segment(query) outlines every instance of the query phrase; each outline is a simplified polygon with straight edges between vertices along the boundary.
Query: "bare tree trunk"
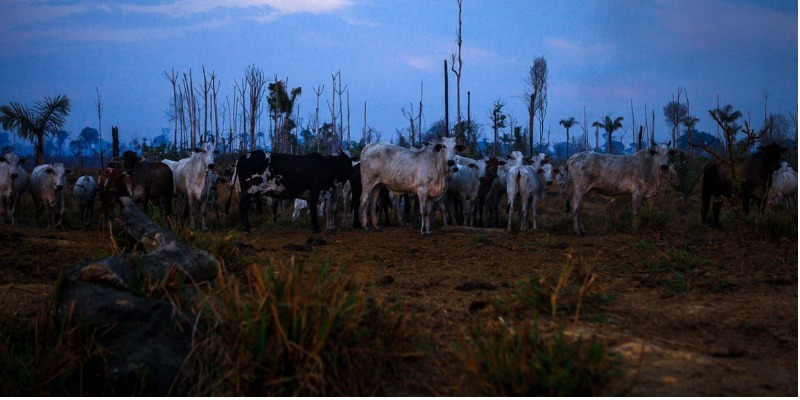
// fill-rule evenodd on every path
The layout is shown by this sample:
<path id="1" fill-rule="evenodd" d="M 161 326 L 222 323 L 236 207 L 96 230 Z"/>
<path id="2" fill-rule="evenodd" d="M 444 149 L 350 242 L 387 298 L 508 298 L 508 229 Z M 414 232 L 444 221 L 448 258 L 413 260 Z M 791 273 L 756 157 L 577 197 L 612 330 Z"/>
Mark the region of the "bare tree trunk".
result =
<path id="1" fill-rule="evenodd" d="M 173 117 L 174 121 L 173 142 L 173 147 L 177 150 L 178 120 L 178 114 L 177 97 L 176 88 L 177 74 L 173 68 L 169 74 L 164 70 L 163 74 L 170 83 L 171 83 L 173 91 Z"/>
<path id="2" fill-rule="evenodd" d="M 444 63 L 444 89 L 445 111 L 445 136 L 449 136 L 449 110 L 448 87 L 448 74 L 447 61 L 445 58 Z"/>
<path id="3" fill-rule="evenodd" d="M 534 151 L 533 146 L 534 124 L 534 116 L 536 111 L 535 100 L 537 95 L 535 87 L 534 91 L 531 95 L 529 101 L 529 105 L 528 109 L 529 115 L 529 155 L 533 157 Z"/>
<path id="4" fill-rule="evenodd" d="M 468 133 L 473 133 L 472 131 L 471 110 L 471 93 L 469 90 L 467 93 L 467 120 L 466 129 L 469 130 Z M 477 144 L 476 142 L 476 147 L 478 147 Z M 477 143 L 477 139 L 476 137 L 476 141 Z M 478 150 L 479 152 L 480 154 L 480 150 Z"/>
<path id="5" fill-rule="evenodd" d="M 324 85 L 319 87 L 315 87 L 314 90 L 316 97 L 316 102 L 315 125 L 315 136 L 317 143 L 317 152 L 320 153 L 320 145 L 321 139 L 319 135 L 319 102 L 320 96 L 324 89 Z"/>
<path id="6" fill-rule="evenodd" d="M 205 140 L 205 136 L 208 132 L 208 97 L 209 87 L 208 82 L 206 77 L 206 73 L 203 64 L 202 68 L 203 76 L 203 88 L 204 102 L 203 106 L 204 112 L 204 124 L 203 137 L 201 140 L 201 144 Z"/>
<path id="7" fill-rule="evenodd" d="M 351 138 L 350 135 L 350 109 L 349 94 L 349 90 L 347 90 L 347 120 L 348 124 L 347 129 L 347 145 L 346 147 L 349 152 L 350 149 Z"/>
<path id="8" fill-rule="evenodd" d="M 457 123 L 455 127 L 455 135 L 459 144 L 463 144 L 463 139 L 460 125 L 461 119 L 460 96 L 460 84 L 462 65 L 461 51 L 462 43 L 462 0 L 457 0 L 458 6 L 458 31 L 457 38 L 458 54 L 451 54 L 452 64 L 451 69 L 456 76 L 457 84 Z M 458 66 L 456 69 L 456 60 L 458 62 Z"/>
<path id="9" fill-rule="evenodd" d="M 421 80 L 420 89 L 420 98 L 418 110 L 418 137 L 421 142 L 422 135 L 423 103 L 423 83 Z M 414 147 L 415 145 L 415 139 L 412 135 L 411 142 L 411 146 Z"/>
<path id="10" fill-rule="evenodd" d="M 99 90 L 96 86 L 97 99 L 95 104 L 96 106 L 98 118 L 98 124 L 99 144 L 100 148 L 99 152 L 100 164 L 101 169 L 104 168 L 103 146 L 102 137 L 102 108 L 101 97 L 99 93 Z"/>

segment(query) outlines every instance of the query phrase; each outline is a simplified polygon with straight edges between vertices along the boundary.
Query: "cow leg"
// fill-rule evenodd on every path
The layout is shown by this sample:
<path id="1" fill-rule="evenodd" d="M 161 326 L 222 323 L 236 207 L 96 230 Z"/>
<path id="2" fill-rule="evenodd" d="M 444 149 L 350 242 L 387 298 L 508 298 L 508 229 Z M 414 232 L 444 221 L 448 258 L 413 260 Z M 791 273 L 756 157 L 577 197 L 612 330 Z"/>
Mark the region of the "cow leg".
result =
<path id="1" fill-rule="evenodd" d="M 749 215 L 750 205 L 750 200 L 751 200 L 749 195 L 743 195 L 741 199 L 741 205 L 745 216 Z"/>
<path id="2" fill-rule="evenodd" d="M 512 215 L 514 207 L 514 200 L 516 196 L 515 195 L 512 195 L 508 196 L 508 203 L 507 207 L 508 219 L 506 229 L 506 231 L 510 233 L 512 229 L 512 222 L 513 218 Z"/>
<path id="3" fill-rule="evenodd" d="M 370 221 L 372 228 L 376 230 L 380 230 L 381 228 L 379 225 L 378 216 L 378 212 L 377 208 L 380 200 L 380 186 L 376 184 L 369 193 L 369 203 L 373 206 L 369 209 Z"/>
<path id="4" fill-rule="evenodd" d="M 632 204 L 632 225 L 634 228 L 638 227 L 639 222 L 638 217 L 639 211 L 641 207 L 642 196 L 641 193 L 635 192 L 632 195 L 631 206 Z"/>
<path id="5" fill-rule="evenodd" d="M 577 236 L 582 236 L 584 232 L 583 231 L 583 227 L 580 218 L 581 211 L 583 199 L 583 190 L 573 190 L 573 194 L 571 202 L 572 209 L 573 225 L 574 231 Z"/>
<path id="6" fill-rule="evenodd" d="M 336 190 L 337 189 L 333 188 L 330 193 L 330 198 L 327 198 L 325 204 L 325 209 L 327 229 L 329 231 L 336 231 L 336 213 L 337 205 Z"/>
<path id="7" fill-rule="evenodd" d="M 529 211 L 531 214 L 531 225 L 533 230 L 537 230 L 537 210 L 539 201 L 539 196 L 533 196 L 531 207 Z"/>
<path id="8" fill-rule="evenodd" d="M 723 205 L 723 203 L 720 199 L 714 202 L 712 213 L 713 211 L 713 223 L 715 226 L 719 226 L 719 215 Z"/>
<path id="9" fill-rule="evenodd" d="M 310 197 L 307 201 L 309 209 L 309 213 L 311 218 L 312 229 L 314 233 L 319 233 L 320 231 L 318 224 L 318 217 L 317 213 L 318 209 L 318 203 L 319 193 L 312 192 Z"/>
<path id="10" fill-rule="evenodd" d="M 250 232 L 249 213 L 249 209 L 252 195 L 242 192 L 239 199 L 239 210 L 240 216 L 242 223 L 242 231 L 249 233 Z"/>
<path id="11" fill-rule="evenodd" d="M 421 213 L 421 231 L 422 235 L 431 233 L 430 222 L 430 216 L 433 209 L 433 201 L 428 199 L 427 194 L 423 190 L 419 190 L 417 194 L 419 198 Z"/>
<path id="12" fill-rule="evenodd" d="M 360 223 L 367 232 L 370 229 L 369 222 L 367 219 L 369 208 L 369 199 L 373 186 L 365 184 L 362 187 L 362 191 L 360 197 L 360 204 L 358 210 L 359 217 Z M 354 228 L 355 226 L 355 221 L 354 222 Z"/>

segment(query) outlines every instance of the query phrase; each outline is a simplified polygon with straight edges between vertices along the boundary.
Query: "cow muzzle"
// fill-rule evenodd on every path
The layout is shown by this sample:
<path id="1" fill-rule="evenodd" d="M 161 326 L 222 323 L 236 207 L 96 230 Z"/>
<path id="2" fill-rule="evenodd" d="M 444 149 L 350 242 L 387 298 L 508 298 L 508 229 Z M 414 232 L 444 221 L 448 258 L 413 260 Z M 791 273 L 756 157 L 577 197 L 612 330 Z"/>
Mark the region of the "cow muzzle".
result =
<path id="1" fill-rule="evenodd" d="M 549 186 L 552 185 L 553 182 L 552 181 L 548 181 L 545 183 Z"/>
<path id="2" fill-rule="evenodd" d="M 63 185 L 57 185 L 55 189 L 57 190 L 55 191 L 59 191 L 63 190 Z"/>
<path id="3" fill-rule="evenodd" d="M 211 163 L 213 164 L 208 164 L 208 168 L 209 170 L 213 170 L 215 168 L 215 164 Z"/>
<path id="4" fill-rule="evenodd" d="M 668 165 L 661 165 L 661 170 L 665 172 L 668 170 Z"/>
<path id="5" fill-rule="evenodd" d="M 11 177 L 12 180 L 17 178 L 18 176 L 18 174 L 17 173 L 13 173 L 12 172 Z"/>
<path id="6" fill-rule="evenodd" d="M 448 160 L 446 164 L 449 167 L 453 167 L 451 166 L 455 165 L 455 161 L 453 160 Z"/>

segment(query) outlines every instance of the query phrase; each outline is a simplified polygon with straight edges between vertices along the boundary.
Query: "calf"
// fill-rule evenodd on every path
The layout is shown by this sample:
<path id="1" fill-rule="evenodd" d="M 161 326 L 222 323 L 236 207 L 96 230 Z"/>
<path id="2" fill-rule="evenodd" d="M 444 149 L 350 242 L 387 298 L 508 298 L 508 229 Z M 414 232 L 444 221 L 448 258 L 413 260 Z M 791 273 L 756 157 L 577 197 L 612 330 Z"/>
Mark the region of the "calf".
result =
<path id="1" fill-rule="evenodd" d="M 447 194 L 448 200 L 447 208 L 453 225 L 456 225 L 455 212 L 454 203 L 459 202 L 462 215 L 462 224 L 465 226 L 474 226 L 474 211 L 477 207 L 477 202 L 480 184 L 481 171 L 477 164 L 473 163 L 460 166 L 456 172 L 454 172 L 447 186 Z"/>
<path id="2" fill-rule="evenodd" d="M 430 215 L 434 202 L 446 192 L 447 179 L 450 167 L 455 165 L 454 157 L 456 152 L 467 151 L 465 146 L 456 144 L 455 138 L 445 137 L 440 142 L 427 144 L 421 149 L 408 149 L 387 143 L 373 143 L 363 149 L 361 155 L 361 180 L 363 187 L 360 202 L 360 217 L 365 229 L 369 229 L 367 215 L 370 211 L 372 227 L 378 229 L 376 211 L 374 205 L 382 185 L 395 194 L 403 194 L 418 195 L 422 217 L 421 230 L 423 234 L 431 234 Z M 373 208 L 369 208 L 372 203 Z"/>
<path id="3" fill-rule="evenodd" d="M 130 196 L 124 178 L 124 173 L 123 169 L 110 167 L 101 170 L 97 182 L 98 194 L 101 207 L 101 218 L 108 222 L 114 217 L 114 207 L 118 202 L 119 197 L 126 196 Z"/>
<path id="4" fill-rule="evenodd" d="M 209 210 L 209 206 L 214 213 L 218 225 L 220 221 L 219 214 L 220 207 L 219 206 L 219 197 L 218 193 L 219 186 L 228 182 L 228 179 L 219 176 L 213 171 L 208 171 L 205 192 L 203 196 L 206 204 L 206 214 Z"/>
<path id="5" fill-rule="evenodd" d="M 542 154 L 537 155 L 530 159 L 525 159 L 521 160 L 521 153 L 516 151 L 512 158 L 517 163 L 509 169 L 507 181 L 508 217 L 506 230 L 510 233 L 512 224 L 514 207 L 514 202 L 519 201 L 520 209 L 520 230 L 525 232 L 528 218 L 528 209 L 530 207 L 533 230 L 537 228 L 536 219 L 536 213 L 538 205 L 544 195 L 545 179 L 545 171 L 541 166 L 548 162 Z"/>
<path id="6" fill-rule="evenodd" d="M 779 168 L 781 155 L 788 150 L 777 144 L 769 144 L 758 149 L 758 151 L 737 165 L 737 176 L 740 181 L 739 197 L 745 216 L 749 213 L 751 199 L 761 199 L 767 194 L 773 172 Z M 704 222 L 712 199 L 716 199 L 713 211 L 713 222 L 716 226 L 719 222 L 719 214 L 723 204 L 720 196 L 732 197 L 733 189 L 732 176 L 729 168 L 723 163 L 719 161 L 709 163 L 705 166 L 703 176 L 701 217 Z"/>
<path id="7" fill-rule="evenodd" d="M 567 184 L 570 200 L 567 201 L 567 209 L 571 209 L 575 234 L 580 236 L 585 232 L 580 217 L 584 196 L 590 192 L 596 192 L 606 196 L 617 196 L 630 195 L 632 199 L 632 205 L 633 223 L 635 224 L 642 200 L 654 197 L 660 188 L 662 172 L 667 173 L 669 156 L 676 152 L 667 146 L 654 144 L 648 149 L 639 151 L 630 155 L 616 155 L 602 154 L 589 151 L 577 153 L 570 157 L 567 163 L 568 177 Z"/>
<path id="8" fill-rule="evenodd" d="M 207 173 L 214 169 L 215 144 L 213 138 L 194 151 L 190 157 L 184 158 L 176 162 L 169 160 L 162 160 L 173 172 L 173 179 L 175 187 L 181 198 L 184 205 L 184 217 L 188 212 L 191 227 L 196 227 L 196 220 L 200 218 L 202 230 L 206 230 L 206 202 L 204 196 L 207 180 Z"/>
<path id="9" fill-rule="evenodd" d="M 5 213 L 11 220 L 11 225 L 16 225 L 17 219 L 16 217 L 20 202 L 21 196 L 28 188 L 29 184 L 29 174 L 20 166 L 26 162 L 26 158 L 20 158 L 16 153 L 7 153 L 0 157 L 0 163 L 4 163 L 10 165 L 12 169 L 12 177 L 15 173 L 17 175 L 12 181 L 10 200 L 5 204 Z"/>
<path id="10" fill-rule="evenodd" d="M 82 175 L 76 182 L 73 188 L 73 195 L 78 205 L 80 215 L 83 227 L 86 228 L 91 224 L 93 216 L 95 197 L 98 190 L 95 179 L 88 175 Z"/>
<path id="11" fill-rule="evenodd" d="M 40 210 L 43 208 L 47 217 L 47 229 L 53 229 L 60 226 L 63 230 L 63 219 L 66 212 L 64 193 L 64 188 L 66 185 L 66 175 L 72 171 L 64 168 L 62 163 L 39 165 L 32 171 L 31 178 L 30 188 L 36 212 L 37 223 Z"/>
<path id="12" fill-rule="evenodd" d="M 320 193 L 333 189 L 335 182 L 344 183 L 351 178 L 353 167 L 350 157 L 342 152 L 334 156 L 324 156 L 318 153 L 299 155 L 272 153 L 257 150 L 246 153 L 238 159 L 233 180 L 238 180 L 241 190 L 239 201 L 239 211 L 245 233 L 250 231 L 248 212 L 251 203 L 259 197 L 266 195 L 278 199 L 294 199 L 299 198 L 307 201 L 310 211 L 313 232 L 320 232 L 317 219 L 317 210 Z M 230 212 L 230 197 L 226 204 L 226 212 Z M 328 229 L 333 230 L 335 226 L 329 224 Z"/>

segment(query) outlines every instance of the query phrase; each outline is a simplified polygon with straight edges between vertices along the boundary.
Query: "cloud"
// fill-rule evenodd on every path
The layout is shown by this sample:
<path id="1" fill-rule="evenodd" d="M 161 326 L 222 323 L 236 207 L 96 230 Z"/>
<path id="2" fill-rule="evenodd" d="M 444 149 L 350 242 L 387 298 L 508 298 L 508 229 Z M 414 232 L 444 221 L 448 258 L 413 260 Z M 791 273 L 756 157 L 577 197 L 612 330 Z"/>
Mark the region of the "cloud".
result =
<path id="1" fill-rule="evenodd" d="M 427 56 L 407 56 L 403 58 L 403 62 L 413 68 L 423 71 L 428 72 L 432 72 L 436 70 L 437 66 L 441 63 L 441 59 L 437 57 Z"/>
<path id="2" fill-rule="evenodd" d="M 64 28 L 49 28 L 25 31 L 18 34 L 19 37 L 27 39 L 44 38 L 46 39 L 56 37 L 70 41 L 85 42 L 95 41 L 102 42 L 127 43 L 143 40 L 163 39 L 180 36 L 187 33 L 219 28 L 230 25 L 234 20 L 229 17 L 224 17 L 190 25 L 180 26 L 154 27 L 115 28 L 96 26 L 84 26 Z"/>
<path id="3" fill-rule="evenodd" d="M 132 4 L 128 3 L 119 5 L 120 11 L 128 13 L 145 13 L 158 14 L 176 17 L 186 17 L 191 15 L 208 13 L 218 9 L 269 8 L 282 14 L 303 13 L 321 14 L 338 10 L 351 5 L 351 0 L 178 0 L 163 4 L 150 5 Z"/>
<path id="4" fill-rule="evenodd" d="M 379 23 L 369 20 L 356 18 L 348 16 L 342 16 L 342 20 L 349 25 L 358 26 L 363 26 L 373 28 L 379 27 L 380 25 Z"/>
<path id="5" fill-rule="evenodd" d="M 600 43 L 588 44 L 582 44 L 574 42 L 564 38 L 554 37 L 546 37 L 544 40 L 544 44 L 548 47 L 562 54 L 567 55 L 584 57 L 590 55 L 594 55 L 602 53 L 611 49 L 610 45 Z"/>

